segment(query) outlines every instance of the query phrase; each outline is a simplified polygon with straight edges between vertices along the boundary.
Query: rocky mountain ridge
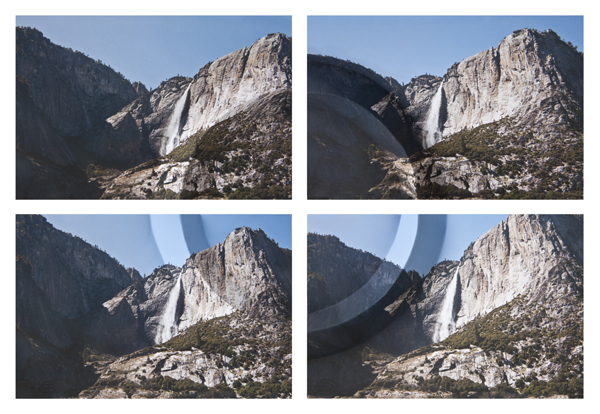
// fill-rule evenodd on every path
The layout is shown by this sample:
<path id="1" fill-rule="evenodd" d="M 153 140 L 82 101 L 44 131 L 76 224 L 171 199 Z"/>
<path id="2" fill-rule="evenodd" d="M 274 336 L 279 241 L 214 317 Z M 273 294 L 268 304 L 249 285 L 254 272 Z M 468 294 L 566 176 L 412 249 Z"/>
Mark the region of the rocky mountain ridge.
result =
<path id="1" fill-rule="evenodd" d="M 107 337 L 98 341 L 107 349 L 97 348 L 108 352 L 127 343 L 113 337 L 116 326 L 126 325 L 126 329 L 119 329 L 120 333 L 136 339 L 132 343 L 147 346 L 162 343 L 179 333 L 200 322 L 238 312 L 242 312 L 252 318 L 282 315 L 290 317 L 291 301 L 291 254 L 277 247 L 262 231 L 253 231 L 247 228 L 240 228 L 229 235 L 224 242 L 191 256 L 182 268 L 170 265 L 161 266 L 145 279 L 125 289 L 103 304 L 106 310 L 101 317 L 94 315 L 95 325 L 89 329 L 94 332 L 107 332 Z M 116 353 L 131 352 L 140 345 Z M 128 318 L 127 323 L 122 323 L 122 317 Z M 171 319 L 165 320 L 167 313 Z"/>
<path id="2" fill-rule="evenodd" d="M 138 90 L 124 77 L 105 65 L 88 57 L 80 52 L 71 50 L 54 44 L 36 29 L 18 27 L 16 31 L 17 77 L 26 81 L 30 88 L 30 94 L 35 104 L 45 113 L 52 124 L 62 135 L 71 137 L 78 136 L 95 126 L 133 100 L 138 97 Z M 146 88 L 141 85 L 142 91 Z"/>
<path id="3" fill-rule="evenodd" d="M 249 108 L 260 98 L 277 90 L 291 89 L 291 39 L 281 34 L 272 34 L 257 40 L 252 46 L 232 53 L 207 64 L 191 79 L 182 77 L 174 78 L 164 82 L 149 94 L 143 96 L 132 102 L 107 120 L 112 129 L 102 132 L 111 141 L 111 134 L 133 136 L 142 136 L 148 143 L 155 158 L 167 155 L 167 141 L 171 138 L 169 124 L 179 99 L 185 99 L 185 104 L 181 109 L 178 144 L 185 142 L 189 137 Z"/>
<path id="4" fill-rule="evenodd" d="M 113 269 L 106 262 L 108 256 L 77 238 L 56 230 L 41 216 L 19 216 L 17 224 L 17 328 L 17 395 L 21 397 L 56 397 L 75 396 L 90 386 L 96 387 L 81 396 L 105 398 L 122 394 L 125 385 L 113 380 L 115 372 L 124 372 L 121 363 L 137 357 L 125 355 L 146 348 L 140 363 L 143 367 L 132 369 L 127 378 L 146 370 L 148 355 L 167 353 L 181 366 L 191 364 L 177 375 L 164 367 L 165 357 L 150 357 L 157 365 L 144 376 L 145 380 L 164 381 L 184 381 L 179 390 L 194 391 L 193 396 L 237 396 L 232 387 L 235 380 L 243 381 L 245 392 L 240 381 L 239 395 L 289 395 L 291 374 L 291 251 L 279 248 L 262 230 L 237 229 L 220 244 L 191 256 L 182 268 L 170 265 L 161 266 L 143 280 L 135 269 L 124 270 L 111 258 Z M 146 398 L 170 396 L 175 389 L 166 388 L 160 393 L 146 393 Z M 275 355 L 290 362 L 278 369 L 272 360 Z M 163 344 L 171 340 L 177 343 L 176 349 Z M 260 374 L 252 385 L 248 377 Z M 216 327 L 222 333 L 214 337 Z M 218 392 L 213 388 L 223 383 Z M 181 344 L 194 343 L 193 348 Z M 111 279 L 123 284 L 117 286 Z M 108 383 L 103 375 L 112 379 Z M 250 361 L 244 370 L 245 360 Z"/>
<path id="5" fill-rule="evenodd" d="M 309 198 L 322 198 L 580 198 L 582 194 L 583 102 L 583 55 L 564 42 L 551 29 L 544 32 L 526 29 L 509 34 L 500 44 L 452 66 L 442 78 L 426 75 L 415 78 L 407 85 L 401 85 L 392 78 L 384 78 L 356 65 L 331 58 L 309 56 Z M 356 121 L 331 105 L 324 109 L 319 101 L 329 95 L 334 95 L 362 106 L 379 121 L 379 128 L 384 128 L 395 137 L 410 158 L 409 164 L 375 138 L 383 135 L 377 128 L 360 126 L 360 139 L 356 131 Z M 325 128 L 326 121 L 317 119 L 324 112 L 336 128 Z M 356 95 L 372 97 L 367 101 Z"/>
<path id="6" fill-rule="evenodd" d="M 184 143 L 172 151 L 168 156 L 150 161 L 128 170 L 109 180 L 101 198 L 108 199 L 127 198 L 131 199 L 216 197 L 291 198 L 291 92 L 286 89 L 280 89 L 261 97 L 254 102 L 252 108 L 240 112 L 230 118 L 192 136 Z M 99 182 L 106 179 L 101 175 L 93 179 Z"/>
<path id="7" fill-rule="evenodd" d="M 358 397 L 385 397 L 408 398 L 464 396 L 500 396 L 505 397 L 562 395 L 581 398 L 583 375 L 583 255 L 582 218 L 572 216 L 519 216 L 512 216 L 481 237 L 467 249 L 459 262 L 441 262 L 425 277 L 388 304 L 384 311 L 392 318 L 388 326 L 361 346 L 328 358 L 313 360 L 314 369 L 309 370 L 309 389 L 316 395 L 354 395 Z M 344 379 L 332 374 L 342 361 L 346 365 Z M 344 381 L 352 374 L 354 381 Z"/>

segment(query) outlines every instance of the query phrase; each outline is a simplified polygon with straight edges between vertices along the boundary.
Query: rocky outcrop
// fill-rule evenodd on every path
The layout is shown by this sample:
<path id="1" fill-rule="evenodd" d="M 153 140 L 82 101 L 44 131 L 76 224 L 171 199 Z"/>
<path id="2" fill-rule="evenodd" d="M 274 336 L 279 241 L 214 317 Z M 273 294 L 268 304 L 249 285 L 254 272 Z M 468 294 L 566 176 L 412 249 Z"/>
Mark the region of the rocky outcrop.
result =
<path id="1" fill-rule="evenodd" d="M 458 310 L 456 322 L 459 327 L 522 295 L 531 303 L 540 303 L 552 300 L 558 301 L 568 296 L 581 296 L 583 291 L 582 265 L 583 261 L 583 222 L 574 217 L 558 216 L 550 217 L 544 216 L 534 217 L 520 216 L 509 216 L 508 220 L 488 232 L 467 249 L 461 260 L 461 287 L 460 295 L 462 299 Z"/>
<path id="2" fill-rule="evenodd" d="M 111 180 L 102 197 L 106 199 L 144 199 L 177 197 L 186 198 L 225 196 L 235 197 L 237 191 L 251 191 L 256 188 L 281 187 L 282 195 L 266 196 L 261 198 L 289 198 L 288 192 L 291 185 L 291 90 L 281 89 L 261 97 L 245 110 L 192 137 L 166 157 L 159 159 L 155 159 L 128 170 Z"/>
<path id="3" fill-rule="evenodd" d="M 176 334 L 200 322 L 238 312 L 242 312 L 252 318 L 291 314 L 291 256 L 289 251 L 281 249 L 260 230 L 255 231 L 242 227 L 229 235 L 224 242 L 191 256 L 182 268 L 170 265 L 161 266 L 145 279 L 134 284 L 103 304 L 105 309 L 100 313 L 91 315 L 92 322 L 86 324 L 88 336 L 96 336 L 104 351 L 119 354 L 131 352 L 142 347 L 166 341 Z M 171 319 L 165 321 L 165 314 L 169 313 L 169 307 L 172 313 Z M 170 300 L 174 291 L 177 297 Z"/>
<path id="4" fill-rule="evenodd" d="M 443 135 L 447 136 L 465 129 L 497 121 L 507 117 L 515 117 L 516 123 L 552 125 L 581 125 L 583 120 L 583 56 L 573 48 L 563 42 L 557 34 L 550 30 L 539 32 L 528 29 L 516 31 L 501 41 L 499 45 L 462 61 L 450 68 L 445 76 L 444 92 L 447 97 L 447 119 L 444 124 Z"/>
<path id="5" fill-rule="evenodd" d="M 162 346 L 153 346 L 122 357 L 108 365 L 96 383 L 80 393 L 80 398 L 200 398 L 271 397 L 291 397 L 291 321 L 275 317 L 251 318 L 238 312 L 233 314 L 196 325 L 188 332 Z M 207 339 L 212 333 L 210 340 L 220 342 L 220 350 L 197 340 L 201 335 Z"/>
<path id="6" fill-rule="evenodd" d="M 173 116 L 177 102 L 182 98 L 186 99 L 181 118 L 179 143 L 182 143 L 195 134 L 252 107 L 254 103 L 264 96 L 282 89 L 291 90 L 291 39 L 281 34 L 272 34 L 256 41 L 251 47 L 242 49 L 207 64 L 192 78 L 176 77 L 164 82 L 153 91 L 132 102 L 106 121 L 111 125 L 98 132 L 111 141 L 116 140 L 110 137 L 127 136 L 139 137 L 151 150 L 154 157 L 167 155 L 167 142 L 170 137 L 169 124 Z M 139 143 L 133 143 L 141 148 Z"/>

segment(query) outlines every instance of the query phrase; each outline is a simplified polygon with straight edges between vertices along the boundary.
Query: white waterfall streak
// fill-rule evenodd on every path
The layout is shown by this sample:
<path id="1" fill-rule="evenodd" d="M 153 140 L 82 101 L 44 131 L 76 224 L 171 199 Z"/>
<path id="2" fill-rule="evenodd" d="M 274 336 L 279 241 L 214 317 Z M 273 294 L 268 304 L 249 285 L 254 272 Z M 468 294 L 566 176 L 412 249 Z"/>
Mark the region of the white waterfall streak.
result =
<path id="1" fill-rule="evenodd" d="M 452 279 L 448 285 L 442 306 L 438 319 L 438 325 L 433 340 L 436 342 L 442 341 L 455 331 L 456 327 L 454 311 L 454 306 L 458 279 L 459 265 Z"/>
<path id="2" fill-rule="evenodd" d="M 176 104 L 173 112 L 170 119 L 166 134 L 168 138 L 166 148 L 165 155 L 171 152 L 174 148 L 178 146 L 180 142 L 181 130 L 181 121 L 182 115 L 185 105 L 191 84 L 190 83 L 183 94 L 179 99 Z"/>
<path id="3" fill-rule="evenodd" d="M 442 99 L 442 93 L 443 79 L 438 90 L 432 99 L 431 102 L 428 115 L 426 122 L 425 128 L 427 132 L 425 142 L 424 144 L 425 148 L 429 148 L 435 144 L 436 142 L 440 141 L 442 137 L 440 127 L 440 115 Z"/>
<path id="4" fill-rule="evenodd" d="M 178 333 L 177 316 L 177 308 L 181 287 L 181 274 L 177 280 L 171 291 L 166 305 L 158 326 L 155 341 L 158 344 L 166 342 Z"/>

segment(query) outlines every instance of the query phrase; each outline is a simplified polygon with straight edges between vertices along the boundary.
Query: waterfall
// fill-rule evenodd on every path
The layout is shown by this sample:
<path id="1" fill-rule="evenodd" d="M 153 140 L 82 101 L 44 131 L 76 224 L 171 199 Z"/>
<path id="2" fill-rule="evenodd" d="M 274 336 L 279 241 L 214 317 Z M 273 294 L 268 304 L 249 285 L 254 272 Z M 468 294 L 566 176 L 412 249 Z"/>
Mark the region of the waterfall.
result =
<path id="1" fill-rule="evenodd" d="M 438 319 L 438 326 L 433 338 L 434 342 L 442 341 L 455 331 L 456 327 L 454 311 L 454 306 L 458 279 L 459 265 L 452 279 L 448 285 L 440 313 Z"/>
<path id="2" fill-rule="evenodd" d="M 438 90 L 434 96 L 431 101 L 430 107 L 426 122 L 425 128 L 427 133 L 424 145 L 425 148 L 429 148 L 442 139 L 440 124 L 440 115 L 442 99 L 442 93 L 443 79 Z"/>
<path id="3" fill-rule="evenodd" d="M 168 138 L 164 155 L 170 153 L 173 149 L 179 145 L 180 138 L 182 125 L 181 124 L 181 120 L 191 85 L 191 81 L 190 83 L 181 97 L 180 97 L 175 106 L 168 125 L 166 134 Z"/>
<path id="4" fill-rule="evenodd" d="M 167 341 L 178 333 L 177 316 L 177 307 L 181 289 L 181 275 L 179 275 L 177 280 L 171 291 L 166 305 L 164 309 L 164 312 L 159 322 L 155 339 L 156 344 L 163 343 Z"/>

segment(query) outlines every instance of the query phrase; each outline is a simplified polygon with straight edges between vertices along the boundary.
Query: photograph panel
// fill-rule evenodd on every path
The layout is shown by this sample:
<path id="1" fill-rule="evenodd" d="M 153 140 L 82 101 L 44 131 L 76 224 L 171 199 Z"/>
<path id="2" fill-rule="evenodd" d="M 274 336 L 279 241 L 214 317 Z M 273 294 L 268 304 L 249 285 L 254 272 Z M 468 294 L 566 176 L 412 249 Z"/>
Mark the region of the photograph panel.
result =
<path id="1" fill-rule="evenodd" d="M 291 16 L 16 16 L 16 41 L 16 199 L 291 199 L 291 52 Z"/>
<path id="2" fill-rule="evenodd" d="M 583 398 L 583 216 L 569 215 L 329 215 L 308 215 L 308 396 L 314 398 L 354 397 L 358 398 Z"/>
<path id="3" fill-rule="evenodd" d="M 16 398 L 291 398 L 291 305 L 292 301 L 291 256 L 291 215 L 161 215 L 17 215 L 16 223 Z"/>
<path id="4" fill-rule="evenodd" d="M 583 16 L 308 16 L 308 199 L 583 199 Z"/>

